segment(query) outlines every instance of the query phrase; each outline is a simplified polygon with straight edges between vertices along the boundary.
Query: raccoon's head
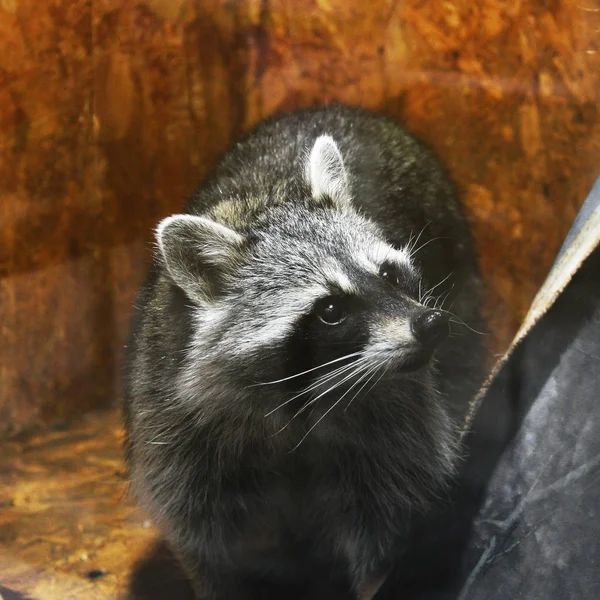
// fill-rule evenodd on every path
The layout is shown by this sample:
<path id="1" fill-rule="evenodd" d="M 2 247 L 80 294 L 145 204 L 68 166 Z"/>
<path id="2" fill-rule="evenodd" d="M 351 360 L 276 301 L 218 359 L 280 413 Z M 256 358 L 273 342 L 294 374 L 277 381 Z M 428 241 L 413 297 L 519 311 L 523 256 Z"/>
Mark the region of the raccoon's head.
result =
<path id="1" fill-rule="evenodd" d="M 264 405 L 265 414 L 289 399 L 289 410 L 297 410 L 293 398 L 329 407 L 343 396 L 347 401 L 373 391 L 390 379 L 427 380 L 435 350 L 448 334 L 448 319 L 445 312 L 426 308 L 421 302 L 421 275 L 408 247 L 393 248 L 385 239 L 377 226 L 358 212 L 352 204 L 350 181 L 341 155 L 332 137 L 320 136 L 306 159 L 303 197 L 272 201 L 244 227 L 233 228 L 205 216 L 179 215 L 166 218 L 156 230 L 160 255 L 171 280 L 185 292 L 193 307 L 195 328 L 182 384 L 193 393 L 205 394 L 226 387 L 237 390 L 236 402 L 243 402 L 245 391 Z"/>

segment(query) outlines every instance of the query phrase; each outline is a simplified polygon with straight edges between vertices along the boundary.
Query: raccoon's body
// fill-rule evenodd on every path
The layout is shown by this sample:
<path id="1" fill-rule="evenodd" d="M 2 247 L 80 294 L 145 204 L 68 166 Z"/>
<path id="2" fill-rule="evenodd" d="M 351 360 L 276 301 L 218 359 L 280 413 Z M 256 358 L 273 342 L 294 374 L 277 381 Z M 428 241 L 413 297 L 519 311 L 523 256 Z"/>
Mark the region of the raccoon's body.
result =
<path id="1" fill-rule="evenodd" d="M 156 258 L 137 302 L 129 350 L 125 410 L 128 457 L 134 490 L 190 572 L 198 598 L 214 600 L 253 598 L 259 581 L 309 585 L 309 598 L 331 598 L 335 588 L 350 598 L 370 598 L 404 547 L 412 514 L 425 512 L 444 489 L 456 466 L 459 421 L 480 380 L 482 355 L 477 336 L 461 324 L 451 325 L 456 335 L 447 336 L 449 312 L 424 307 L 433 302 L 425 294 L 448 295 L 444 305 L 471 328 L 480 328 L 480 284 L 470 235 L 448 179 L 432 154 L 392 121 L 354 108 L 332 107 L 298 112 L 268 120 L 228 152 L 188 204 L 185 214 L 169 217 L 158 226 Z"/>

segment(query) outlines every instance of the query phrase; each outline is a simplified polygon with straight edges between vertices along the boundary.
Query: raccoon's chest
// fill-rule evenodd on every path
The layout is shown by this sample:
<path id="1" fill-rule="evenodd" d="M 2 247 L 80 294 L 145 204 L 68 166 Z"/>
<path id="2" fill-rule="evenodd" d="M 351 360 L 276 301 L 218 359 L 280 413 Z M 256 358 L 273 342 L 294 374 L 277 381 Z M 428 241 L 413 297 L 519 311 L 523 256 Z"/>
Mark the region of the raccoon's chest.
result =
<path id="1" fill-rule="evenodd" d="M 400 515 L 402 507 L 391 499 L 398 482 L 394 481 L 393 472 L 387 470 L 383 462 L 376 471 L 357 460 L 339 461 L 332 450 L 321 446 L 301 464 L 295 463 L 288 473 L 293 475 L 279 497 L 286 499 L 281 508 L 284 521 L 295 539 L 304 541 L 309 538 L 317 551 L 327 553 L 356 554 L 358 546 L 388 547 L 401 521 Z"/>
<path id="2" fill-rule="evenodd" d="M 391 507 L 376 496 L 381 490 L 383 469 L 364 477 L 365 469 L 355 463 L 356 473 L 348 472 L 349 464 L 341 465 L 333 451 L 307 444 L 300 452 L 281 463 L 262 480 L 260 493 L 246 500 L 248 511 L 242 535 L 232 557 L 242 569 L 251 572 L 268 572 L 276 576 L 296 578 L 311 577 L 311 573 L 328 565 L 354 572 L 358 565 L 377 565 L 392 553 L 399 533 L 397 525 L 401 522 L 399 507 Z"/>

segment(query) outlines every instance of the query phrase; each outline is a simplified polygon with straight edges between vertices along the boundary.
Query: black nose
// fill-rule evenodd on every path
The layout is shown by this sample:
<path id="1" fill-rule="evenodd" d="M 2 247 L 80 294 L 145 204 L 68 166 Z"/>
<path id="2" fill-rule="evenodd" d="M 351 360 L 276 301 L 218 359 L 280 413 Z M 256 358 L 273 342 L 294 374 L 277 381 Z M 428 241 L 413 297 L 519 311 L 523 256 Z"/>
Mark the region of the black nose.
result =
<path id="1" fill-rule="evenodd" d="M 440 344 L 449 334 L 449 322 L 447 313 L 437 310 L 427 310 L 421 314 L 418 318 L 413 321 L 411 327 L 413 333 L 418 341 L 426 347 L 433 348 Z"/>

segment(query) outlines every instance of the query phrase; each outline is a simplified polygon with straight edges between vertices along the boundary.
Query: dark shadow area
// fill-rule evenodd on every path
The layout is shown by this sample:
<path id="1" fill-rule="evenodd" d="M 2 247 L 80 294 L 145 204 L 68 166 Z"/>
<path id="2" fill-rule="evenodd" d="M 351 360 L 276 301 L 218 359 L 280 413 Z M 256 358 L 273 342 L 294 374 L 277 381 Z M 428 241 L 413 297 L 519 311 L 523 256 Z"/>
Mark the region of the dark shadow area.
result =
<path id="1" fill-rule="evenodd" d="M 4 600 L 33 600 L 33 599 L 19 592 L 10 589 L 4 586 L 0 585 L 0 597 Z"/>
<path id="2" fill-rule="evenodd" d="M 158 542 L 151 548 L 144 558 L 135 565 L 129 581 L 126 600 L 161 600 L 167 598 L 171 600 L 194 600 L 194 595 L 191 587 L 185 575 L 174 556 L 164 542 Z"/>
<path id="3" fill-rule="evenodd" d="M 160 541 L 150 548 L 147 554 L 135 565 L 130 577 L 126 597 L 122 600 L 194 600 L 194 594 L 186 576 L 175 557 L 165 542 Z M 253 582 L 253 599 L 258 600 L 351 600 L 350 596 L 343 590 L 338 588 L 335 584 L 323 589 L 319 588 L 319 596 L 312 591 L 309 585 L 287 585 L 263 582 Z"/>

